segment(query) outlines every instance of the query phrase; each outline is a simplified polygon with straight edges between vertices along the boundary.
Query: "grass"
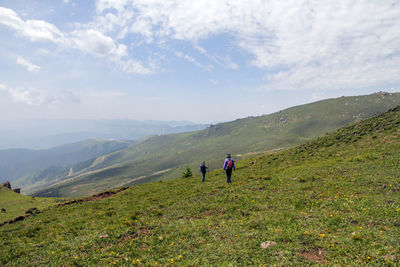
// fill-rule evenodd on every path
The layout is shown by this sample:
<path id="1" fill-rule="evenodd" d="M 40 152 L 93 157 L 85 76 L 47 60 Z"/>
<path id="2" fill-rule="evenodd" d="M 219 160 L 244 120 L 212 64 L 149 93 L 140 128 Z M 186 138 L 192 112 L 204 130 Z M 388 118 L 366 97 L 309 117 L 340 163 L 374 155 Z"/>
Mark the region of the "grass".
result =
<path id="1" fill-rule="evenodd" d="M 398 159 L 400 155 L 400 109 L 378 116 L 339 130 L 308 143 L 282 152 L 257 156 L 237 162 L 237 169 L 232 178 L 233 183 L 228 185 L 221 170 L 213 171 L 203 184 L 200 176 L 150 183 L 133 187 L 110 198 L 92 202 L 77 203 L 62 207 L 53 207 L 21 222 L 0 227 L 0 265 L 43 265 L 84 266 L 91 265 L 153 266 L 157 265 L 170 266 L 175 264 L 183 266 L 253 266 L 270 265 L 274 266 L 321 265 L 374 265 L 396 266 L 400 265 L 400 168 Z M 277 244 L 262 250 L 261 242 L 273 241 Z"/>
<path id="2" fill-rule="evenodd" d="M 188 133 L 154 136 L 128 148 L 106 155 L 82 173 L 78 172 L 70 176 L 62 183 L 36 191 L 35 196 L 70 196 L 77 197 L 92 194 L 121 184 L 132 185 L 164 179 L 175 178 L 181 175 L 187 166 L 194 170 L 198 170 L 200 162 L 206 160 L 212 169 L 221 168 L 220 158 L 229 152 L 237 158 L 245 158 L 247 153 L 260 154 L 273 150 L 292 147 L 309 141 L 316 137 L 360 119 L 370 117 L 385 111 L 400 104 L 400 93 L 377 93 L 370 95 L 338 98 L 325 100 L 305 105 L 298 106 L 267 115 L 246 118 L 211 126 L 204 130 Z M 168 169 L 170 170 L 155 177 L 153 173 Z M 144 176 L 144 179 L 131 181 L 135 178 Z"/>
<path id="3" fill-rule="evenodd" d="M 6 209 L 7 213 L 0 213 L 0 223 L 4 222 L 11 219 L 15 219 L 16 217 L 25 215 L 26 211 L 32 208 L 36 208 L 40 211 L 45 209 L 55 204 L 63 201 L 63 199 L 57 198 L 39 198 L 27 196 L 16 193 L 4 186 L 0 186 L 0 208 Z"/>

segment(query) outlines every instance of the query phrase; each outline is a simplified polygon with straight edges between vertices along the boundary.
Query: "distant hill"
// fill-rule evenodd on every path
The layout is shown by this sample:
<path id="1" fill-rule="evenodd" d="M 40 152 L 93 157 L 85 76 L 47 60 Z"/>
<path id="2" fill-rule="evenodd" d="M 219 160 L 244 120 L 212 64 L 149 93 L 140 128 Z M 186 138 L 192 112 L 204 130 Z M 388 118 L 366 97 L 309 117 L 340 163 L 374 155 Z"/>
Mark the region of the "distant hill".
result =
<path id="1" fill-rule="evenodd" d="M 338 98 L 320 101 L 287 109 L 273 114 L 236 120 L 231 122 L 212 125 L 206 129 L 188 133 L 154 136 L 147 139 L 128 148 L 105 155 L 91 162 L 90 166 L 68 176 L 53 180 L 48 188 L 34 192 L 40 196 L 79 196 L 91 194 L 111 188 L 126 185 L 132 185 L 164 179 L 178 177 L 185 166 L 189 166 L 197 171 L 199 162 L 205 160 L 211 165 L 211 169 L 221 168 L 223 157 L 228 152 L 239 158 L 270 151 L 283 149 L 304 143 L 318 136 L 348 124 L 383 112 L 400 104 L 400 93 L 388 93 L 380 92 L 370 95 Z"/>
<path id="2" fill-rule="evenodd" d="M 67 170 L 67 174 L 71 166 L 71 165 L 121 149 L 125 148 L 131 145 L 134 141 L 119 141 L 121 140 L 104 141 L 92 139 L 44 150 L 12 149 L 0 150 L 0 180 L 7 180 L 12 182 L 14 187 L 30 185 L 35 182 L 33 181 L 26 182 L 32 174 L 50 168 L 54 170 Z"/>
<path id="3" fill-rule="evenodd" d="M 232 184 L 227 184 L 222 170 L 213 171 L 203 184 L 199 176 L 162 181 L 135 186 L 109 198 L 90 202 L 77 202 L 70 205 L 50 208 L 35 216 L 31 216 L 20 222 L 0 227 L 0 264 L 6 266 L 48 265 L 117 266 L 308 266 L 400 266 L 400 242 L 399 233 L 400 211 L 400 164 L 400 108 L 396 108 L 381 115 L 351 124 L 301 145 L 280 152 L 268 153 L 237 161 L 237 170 L 233 173 Z"/>
<path id="4" fill-rule="evenodd" d="M 37 120 L 11 121 L 12 122 L 2 121 L 0 125 L 0 149 L 18 148 L 39 149 L 46 149 L 66 144 L 78 142 L 83 140 L 95 138 L 105 140 L 111 139 L 124 140 L 130 140 L 139 139 L 150 135 L 176 133 L 199 130 L 207 127 L 209 125 L 201 124 L 197 124 L 187 121 L 148 121 L 126 120 L 56 120 L 35 119 Z"/>

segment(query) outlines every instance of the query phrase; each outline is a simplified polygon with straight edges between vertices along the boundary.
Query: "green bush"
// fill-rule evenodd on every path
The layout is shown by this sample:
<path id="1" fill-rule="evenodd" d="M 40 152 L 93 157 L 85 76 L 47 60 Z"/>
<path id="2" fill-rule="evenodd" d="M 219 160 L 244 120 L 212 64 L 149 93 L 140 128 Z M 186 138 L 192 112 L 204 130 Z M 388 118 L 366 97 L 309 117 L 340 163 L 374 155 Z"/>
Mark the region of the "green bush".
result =
<path id="1" fill-rule="evenodd" d="M 193 174 L 191 168 L 187 167 L 186 168 L 185 172 L 183 172 L 182 177 L 184 178 L 188 178 L 193 176 Z"/>

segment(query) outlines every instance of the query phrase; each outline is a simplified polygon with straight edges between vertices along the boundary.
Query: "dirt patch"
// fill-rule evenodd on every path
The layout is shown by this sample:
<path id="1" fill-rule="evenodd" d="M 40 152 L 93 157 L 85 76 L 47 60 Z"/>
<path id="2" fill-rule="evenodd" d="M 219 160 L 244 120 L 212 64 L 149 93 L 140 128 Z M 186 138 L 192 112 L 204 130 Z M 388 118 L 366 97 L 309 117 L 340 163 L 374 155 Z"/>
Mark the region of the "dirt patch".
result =
<path id="1" fill-rule="evenodd" d="M 70 205 L 70 204 L 82 202 L 94 201 L 110 197 L 125 190 L 129 188 L 130 187 L 123 187 L 119 189 L 112 191 L 107 191 L 84 198 L 67 202 L 63 203 L 57 205 L 57 207 L 62 206 Z"/>
<path id="2" fill-rule="evenodd" d="M 302 252 L 298 254 L 308 260 L 315 262 L 318 264 L 325 264 L 324 253 L 322 249 L 315 249 L 317 250 Z"/>
<path id="3" fill-rule="evenodd" d="M 138 235 L 143 237 L 146 236 L 151 236 L 153 235 L 153 231 L 150 227 L 142 226 L 144 227 L 137 228 L 137 233 Z"/>
<path id="4" fill-rule="evenodd" d="M 211 209 L 201 212 L 200 214 L 196 216 L 194 216 L 194 219 L 201 219 L 205 217 L 220 215 L 226 213 L 223 210 Z M 183 218 L 190 219 L 193 217 L 187 216 Z"/>

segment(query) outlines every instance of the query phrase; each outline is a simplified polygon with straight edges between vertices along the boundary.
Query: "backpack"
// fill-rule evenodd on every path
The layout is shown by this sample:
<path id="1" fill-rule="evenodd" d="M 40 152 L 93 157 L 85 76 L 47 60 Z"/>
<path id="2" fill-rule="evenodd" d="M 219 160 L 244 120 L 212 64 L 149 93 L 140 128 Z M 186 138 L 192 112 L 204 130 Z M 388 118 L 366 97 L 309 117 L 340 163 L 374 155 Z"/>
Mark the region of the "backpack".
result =
<path id="1" fill-rule="evenodd" d="M 200 168 L 201 172 L 206 172 L 206 165 L 202 164 L 201 163 Z"/>
<path id="2" fill-rule="evenodd" d="M 233 160 L 229 159 L 227 162 L 227 166 L 226 164 L 227 168 L 228 169 L 232 169 L 233 165 Z"/>

